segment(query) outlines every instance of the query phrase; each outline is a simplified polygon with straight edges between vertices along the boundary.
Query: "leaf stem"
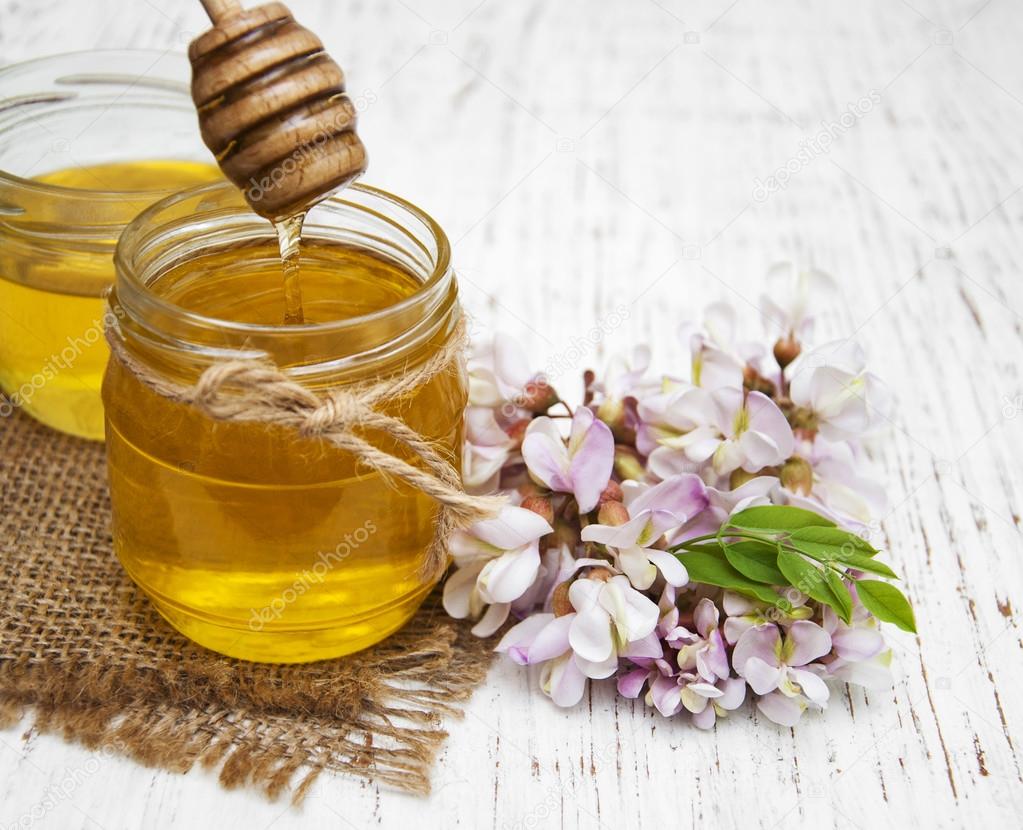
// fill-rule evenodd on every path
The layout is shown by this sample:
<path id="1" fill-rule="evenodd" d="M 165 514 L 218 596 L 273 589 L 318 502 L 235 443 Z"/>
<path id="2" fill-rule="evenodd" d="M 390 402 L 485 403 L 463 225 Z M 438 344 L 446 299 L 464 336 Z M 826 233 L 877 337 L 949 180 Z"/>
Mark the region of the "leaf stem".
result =
<path id="1" fill-rule="evenodd" d="M 707 546 L 702 544 L 711 541 L 721 544 L 721 531 L 717 533 L 703 535 L 686 540 L 668 548 L 669 552 L 675 553 L 684 550 L 700 549 Z M 748 531 L 734 529 L 723 535 L 754 541 L 764 542 L 769 544 L 775 542 L 774 537 L 761 535 Z"/>

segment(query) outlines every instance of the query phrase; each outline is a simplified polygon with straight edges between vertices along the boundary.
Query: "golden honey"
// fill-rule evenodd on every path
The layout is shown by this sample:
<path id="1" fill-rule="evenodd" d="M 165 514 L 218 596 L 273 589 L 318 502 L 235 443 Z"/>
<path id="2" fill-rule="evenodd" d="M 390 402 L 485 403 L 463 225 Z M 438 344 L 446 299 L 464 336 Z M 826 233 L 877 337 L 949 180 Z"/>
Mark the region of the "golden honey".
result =
<path id="1" fill-rule="evenodd" d="M 113 281 L 113 248 L 122 226 L 156 197 L 144 195 L 171 191 L 221 178 L 218 169 L 211 164 L 171 160 L 138 160 L 72 167 L 32 178 L 42 188 L 25 188 L 18 201 L 20 225 L 0 221 L 0 384 L 10 402 L 51 427 L 86 438 L 99 439 L 103 434 L 103 416 L 99 390 L 108 353 L 102 330 L 104 303 L 100 292 Z M 70 235 L 75 227 L 88 226 L 97 218 L 103 222 L 84 241 L 45 245 L 34 238 L 26 223 L 52 223 Z M 108 224 L 111 208 L 109 201 L 90 208 L 87 191 L 120 193 L 123 201 L 112 208 L 122 216 L 122 224 Z M 63 190 L 75 191 L 75 200 L 64 210 L 53 204 Z"/>
<path id="2" fill-rule="evenodd" d="M 95 50 L 44 57 L 0 68 L 0 390 L 0 418 L 20 409 L 52 427 L 89 439 L 103 438 L 100 385 L 107 354 L 102 328 L 103 294 L 114 279 L 113 254 L 122 229 L 146 207 L 180 189 L 222 178 L 196 130 L 196 115 L 187 86 L 191 70 L 186 58 L 164 50 Z"/>
<path id="3" fill-rule="evenodd" d="M 115 550 L 128 573 L 172 624 L 196 642 L 226 654 L 250 660 L 297 662 L 344 655 L 378 641 L 407 622 L 432 586 L 422 570 L 438 510 L 430 498 L 360 467 L 355 458 L 323 441 L 264 424 L 214 422 L 193 407 L 159 395 L 114 359 L 103 385 Z M 118 252 L 118 281 L 110 303 L 116 331 L 133 357 L 149 370 L 180 385 L 194 383 L 207 365 L 233 357 L 266 356 L 314 391 L 372 381 L 420 364 L 448 344 L 459 314 L 444 234 L 424 214 L 385 193 L 360 186 L 332 199 L 306 227 L 301 250 L 302 323 L 288 322 L 279 245 L 270 224 L 251 214 L 238 193 L 226 183 L 165 200 L 127 229 Z M 466 382 L 461 366 L 455 366 L 384 409 L 440 445 L 454 464 L 459 457 Z M 408 459 L 386 434 L 365 436 L 383 450 Z"/>

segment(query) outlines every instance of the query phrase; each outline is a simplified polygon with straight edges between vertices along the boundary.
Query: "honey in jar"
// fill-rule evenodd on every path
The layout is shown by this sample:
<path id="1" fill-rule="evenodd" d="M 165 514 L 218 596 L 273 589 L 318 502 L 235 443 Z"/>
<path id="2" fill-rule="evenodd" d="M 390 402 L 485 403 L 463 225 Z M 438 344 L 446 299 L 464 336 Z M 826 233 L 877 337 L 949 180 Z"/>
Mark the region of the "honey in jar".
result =
<path id="1" fill-rule="evenodd" d="M 356 458 L 324 441 L 264 423 L 214 421 L 192 406 L 160 395 L 118 360 L 111 360 L 103 386 L 115 550 L 129 575 L 149 596 L 167 620 L 194 641 L 228 655 L 259 661 L 300 662 L 348 654 L 382 639 L 410 619 L 437 577 L 423 570 L 439 508 L 427 495 L 361 466 Z M 127 228 L 117 252 L 117 283 L 110 299 L 110 319 L 117 340 L 136 363 L 170 383 L 189 386 L 213 363 L 236 358 L 265 358 L 314 392 L 367 383 L 411 370 L 448 346 L 460 316 L 445 235 L 427 215 L 396 197 L 358 184 L 310 212 L 301 243 L 301 323 L 287 313 L 278 241 L 270 224 L 251 213 L 238 191 L 226 183 L 185 192 L 156 204 Z M 431 440 L 457 468 L 466 395 L 465 372 L 457 362 L 383 409 Z M 387 434 L 366 434 L 367 439 L 388 453 L 407 458 Z"/>
<path id="2" fill-rule="evenodd" d="M 43 251 L 24 230 L 0 223 L 0 309 L 4 318 L 0 330 L 0 386 L 12 404 L 55 429 L 91 439 L 103 438 L 103 417 L 99 391 L 108 353 L 102 330 L 104 305 L 101 293 L 113 280 L 113 248 L 121 226 L 112 224 L 104 234 L 98 233 L 84 245 L 68 244 Z M 123 195 L 124 221 L 147 205 L 147 193 L 172 191 L 221 178 L 217 167 L 207 163 L 170 160 L 139 160 L 74 167 L 35 177 L 30 182 L 39 184 L 38 193 L 28 186 L 19 201 L 27 220 L 45 221 L 48 200 L 65 190 L 73 190 L 85 203 L 63 221 L 79 227 L 90 224 L 91 216 L 104 208 L 93 210 L 88 204 L 88 191 L 115 192 Z"/>
<path id="3" fill-rule="evenodd" d="M 222 177 L 196 133 L 196 116 L 188 92 L 189 65 L 182 57 L 155 51 L 95 51 L 52 56 L 0 69 L 0 390 L 0 416 L 21 409 L 51 427 L 83 437 L 97 439 L 104 435 L 99 387 L 108 353 L 103 334 L 103 293 L 113 280 L 113 252 L 122 229 L 145 207 L 179 189 Z"/>

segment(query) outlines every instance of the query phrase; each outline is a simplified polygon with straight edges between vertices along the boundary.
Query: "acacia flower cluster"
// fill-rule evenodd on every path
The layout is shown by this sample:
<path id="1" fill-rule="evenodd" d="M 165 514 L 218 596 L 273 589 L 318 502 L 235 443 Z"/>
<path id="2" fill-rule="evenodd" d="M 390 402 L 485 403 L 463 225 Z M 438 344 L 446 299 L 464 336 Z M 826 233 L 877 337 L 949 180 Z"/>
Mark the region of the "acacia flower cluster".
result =
<path id="1" fill-rule="evenodd" d="M 809 349 L 803 341 L 813 332 L 806 289 L 819 276 L 776 267 L 771 274 L 789 282 L 761 303 L 782 333 L 770 349 L 740 340 L 736 314 L 723 303 L 708 308 L 702 325 L 683 330 L 692 357 L 688 372 L 655 377 L 646 347 L 613 361 L 601 379 L 586 371 L 582 404 L 572 409 L 544 377 L 531 373 L 517 342 L 501 334 L 475 352 L 470 364 L 470 394 L 462 474 L 471 493 L 503 492 L 509 500 L 499 515 L 455 536 L 451 547 L 455 566 L 444 587 L 444 606 L 453 617 L 474 620 L 473 633 L 485 637 L 506 629 L 496 649 L 520 665 L 538 666 L 541 689 L 558 705 L 571 706 L 582 699 L 589 681 L 614 680 L 621 696 L 641 699 L 667 717 L 687 712 L 696 726 L 706 729 L 749 699 L 771 721 L 792 726 L 807 709 L 825 709 L 835 682 L 850 682 L 874 688 L 890 685 L 891 651 L 879 628 L 883 621 L 914 631 L 913 612 L 869 540 L 869 530 L 884 515 L 885 491 L 864 473 L 863 438 L 888 417 L 889 398 L 856 344 L 844 340 Z"/>

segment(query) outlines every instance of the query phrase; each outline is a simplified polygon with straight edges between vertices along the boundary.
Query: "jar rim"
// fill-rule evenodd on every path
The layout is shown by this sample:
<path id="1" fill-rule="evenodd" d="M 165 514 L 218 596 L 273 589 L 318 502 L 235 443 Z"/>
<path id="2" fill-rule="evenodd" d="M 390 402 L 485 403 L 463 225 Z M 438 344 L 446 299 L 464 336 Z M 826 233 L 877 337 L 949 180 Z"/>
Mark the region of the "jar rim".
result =
<path id="1" fill-rule="evenodd" d="M 45 69 L 73 59 L 85 60 L 98 57 L 113 62 L 120 59 L 152 58 L 152 66 L 164 60 L 180 62 L 183 69 L 188 67 L 184 53 L 154 49 L 93 49 L 89 50 L 74 50 L 37 57 L 0 67 L 0 134 L 19 125 L 21 121 L 5 125 L 4 112 L 17 113 L 18 103 L 15 98 L 4 97 L 2 87 L 7 80 L 31 71 Z M 60 197 L 75 197 L 106 202 L 118 202 L 127 199 L 153 201 L 174 193 L 174 187 L 140 190 L 123 190 L 103 188 L 70 187 L 22 177 L 0 167 L 0 185 L 14 190 Z M 181 92 L 181 106 L 169 102 L 148 102 L 150 108 L 163 108 L 187 112 L 193 109 L 188 82 L 169 79 L 147 79 L 144 75 L 133 78 L 124 77 L 124 81 L 132 81 L 131 87 L 157 87 L 165 92 Z M 94 76 L 109 81 L 115 77 L 104 71 L 104 66 L 100 64 L 81 74 Z M 37 102 L 58 104 L 70 100 L 70 95 Z"/>
<path id="2" fill-rule="evenodd" d="M 202 329 L 270 339 L 335 334 L 356 329 L 412 310 L 428 301 L 431 296 L 444 295 L 446 283 L 451 281 L 451 247 L 446 233 L 433 218 L 419 207 L 389 192 L 361 182 L 354 183 L 340 193 L 329 197 L 325 203 L 362 210 L 370 210 L 344 197 L 349 191 L 388 203 L 421 223 L 435 246 L 428 276 L 407 296 L 381 309 L 352 317 L 324 322 L 290 324 L 286 326 L 225 320 L 186 309 L 154 293 L 139 274 L 130 249 L 145 244 L 148 229 L 155 225 L 159 214 L 185 202 L 206 196 L 237 197 L 239 213 L 249 212 L 254 220 L 258 218 L 241 200 L 241 193 L 229 181 L 219 181 L 180 191 L 153 204 L 141 212 L 122 232 L 114 254 L 116 277 L 114 289 L 118 302 L 128 310 L 140 303 L 156 313 L 169 316 L 182 323 Z M 201 215 L 193 214 L 193 222 L 199 224 L 203 221 Z"/>

